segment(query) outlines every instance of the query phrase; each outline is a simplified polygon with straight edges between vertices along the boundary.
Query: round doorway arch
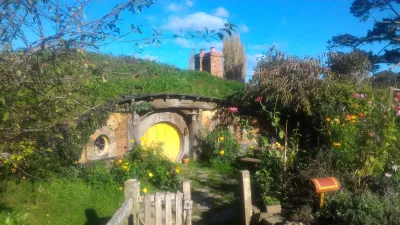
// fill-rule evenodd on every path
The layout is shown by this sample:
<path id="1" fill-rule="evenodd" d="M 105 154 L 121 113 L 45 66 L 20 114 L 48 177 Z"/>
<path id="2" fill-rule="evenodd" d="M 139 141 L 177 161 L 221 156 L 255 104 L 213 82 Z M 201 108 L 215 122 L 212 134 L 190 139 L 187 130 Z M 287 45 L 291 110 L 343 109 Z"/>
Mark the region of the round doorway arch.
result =
<path id="1" fill-rule="evenodd" d="M 176 161 L 179 158 L 181 150 L 181 138 L 178 130 L 172 125 L 168 123 L 163 122 L 155 124 L 148 129 L 143 136 L 141 144 L 142 146 L 147 147 L 156 145 L 160 144 L 163 149 L 163 154 L 172 161 Z"/>
<path id="2" fill-rule="evenodd" d="M 140 119 L 139 125 L 137 128 L 137 134 L 134 138 L 138 140 L 138 141 L 142 146 L 142 137 L 144 137 L 147 131 L 152 127 L 158 124 L 163 124 L 171 126 L 170 127 L 166 127 L 163 129 L 169 129 L 173 128 L 172 132 L 173 131 L 177 133 L 179 137 L 179 153 L 175 159 L 171 159 L 172 161 L 177 162 L 181 160 L 184 154 L 189 154 L 189 142 L 190 144 L 189 135 L 189 128 L 183 116 L 177 112 L 173 112 L 159 111 L 146 116 L 146 117 Z M 148 143 L 152 143 L 147 140 L 147 138 L 145 139 Z M 177 138 L 173 139 L 177 141 Z"/>

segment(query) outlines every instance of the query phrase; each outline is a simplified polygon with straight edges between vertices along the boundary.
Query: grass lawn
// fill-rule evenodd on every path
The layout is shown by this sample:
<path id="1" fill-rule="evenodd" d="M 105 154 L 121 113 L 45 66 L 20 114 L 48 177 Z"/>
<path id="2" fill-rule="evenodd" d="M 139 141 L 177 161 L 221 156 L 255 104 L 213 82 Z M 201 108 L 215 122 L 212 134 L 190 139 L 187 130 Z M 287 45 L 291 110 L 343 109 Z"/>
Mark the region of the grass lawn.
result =
<path id="1" fill-rule="evenodd" d="M 28 213 L 26 221 L 29 224 L 99 224 L 99 220 L 106 219 L 113 215 L 116 210 L 123 201 L 123 192 L 117 187 L 107 187 L 95 189 L 91 188 L 85 183 L 81 181 L 71 181 L 55 180 L 53 181 L 34 181 L 36 182 L 24 181 L 18 183 L 14 181 L 2 182 L 1 187 L 0 210 L 3 215 L 10 211 L 17 212 Z"/>

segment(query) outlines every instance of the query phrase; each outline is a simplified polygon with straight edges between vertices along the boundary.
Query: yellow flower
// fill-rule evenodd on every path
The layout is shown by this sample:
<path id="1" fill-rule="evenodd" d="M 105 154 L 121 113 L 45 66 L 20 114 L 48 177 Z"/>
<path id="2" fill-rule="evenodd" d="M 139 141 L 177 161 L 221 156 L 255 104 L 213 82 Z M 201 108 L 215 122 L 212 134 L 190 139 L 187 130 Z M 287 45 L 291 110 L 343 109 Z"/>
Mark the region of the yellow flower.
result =
<path id="1" fill-rule="evenodd" d="M 351 120 L 352 123 L 355 123 L 357 121 L 355 120 Z"/>
<path id="2" fill-rule="evenodd" d="M 220 141 L 224 141 L 224 137 L 222 135 L 219 139 Z"/>
<path id="3" fill-rule="evenodd" d="M 327 117 L 325 120 L 328 122 L 332 121 L 331 120 L 331 118 Z"/>
<path id="4" fill-rule="evenodd" d="M 144 137 L 142 137 L 140 138 L 142 142 L 146 142 L 148 140 Z"/>
<path id="5" fill-rule="evenodd" d="M 282 145 L 278 142 L 275 143 L 275 144 L 277 148 L 280 148 L 281 146 Z"/>
<path id="6" fill-rule="evenodd" d="M 129 170 L 129 167 L 125 165 L 121 167 L 123 168 L 123 169 L 127 171 Z"/>
<path id="7" fill-rule="evenodd" d="M 336 147 L 340 147 L 341 145 L 341 143 L 335 142 L 333 142 L 333 145 Z"/>
<path id="8" fill-rule="evenodd" d="M 251 145 L 249 145 L 252 150 L 254 148 L 254 146 L 250 144 Z"/>
<path id="9" fill-rule="evenodd" d="M 47 217 L 49 217 L 49 214 L 46 214 Z"/>
<path id="10" fill-rule="evenodd" d="M 220 155 L 224 155 L 224 150 L 221 150 L 220 153 Z"/>
<path id="11" fill-rule="evenodd" d="M 132 139 L 129 141 L 132 143 L 134 143 L 134 140 Z"/>
<path id="12" fill-rule="evenodd" d="M 357 116 L 352 115 L 351 118 L 353 120 L 357 119 Z"/>
<path id="13" fill-rule="evenodd" d="M 166 172 L 166 175 L 169 176 L 169 172 Z"/>
<path id="14" fill-rule="evenodd" d="M 153 177 L 153 175 L 151 172 L 149 173 L 148 174 L 149 177 Z"/>
<path id="15" fill-rule="evenodd" d="M 118 162 L 121 164 L 123 160 L 121 158 Z"/>
<path id="16" fill-rule="evenodd" d="M 340 121 L 337 117 L 336 119 L 335 117 L 334 122 L 339 123 L 340 123 Z"/>
<path id="17" fill-rule="evenodd" d="M 111 160 L 111 163 L 114 163 L 114 160 Z"/>
<path id="18" fill-rule="evenodd" d="M 147 191 L 147 188 L 143 188 L 142 192 L 143 190 L 143 193 L 147 193 L 148 189 Z"/>
<path id="19" fill-rule="evenodd" d="M 119 190 L 121 190 L 122 192 L 123 188 L 122 185 L 120 188 L 119 186 Z"/>
<path id="20" fill-rule="evenodd" d="M 180 173 L 180 169 L 178 168 L 176 168 L 175 172 L 178 173 Z"/>

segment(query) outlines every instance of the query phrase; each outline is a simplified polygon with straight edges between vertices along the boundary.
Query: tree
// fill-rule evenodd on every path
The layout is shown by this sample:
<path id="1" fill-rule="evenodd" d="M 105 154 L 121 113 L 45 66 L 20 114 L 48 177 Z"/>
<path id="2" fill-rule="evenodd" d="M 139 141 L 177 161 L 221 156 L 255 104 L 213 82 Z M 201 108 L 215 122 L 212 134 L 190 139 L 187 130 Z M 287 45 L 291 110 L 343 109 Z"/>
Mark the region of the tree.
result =
<path id="1" fill-rule="evenodd" d="M 385 43 L 385 46 L 376 53 L 370 52 L 370 59 L 375 63 L 381 63 L 400 64 L 400 35 L 399 31 L 400 25 L 400 17 L 399 13 L 396 9 L 400 6 L 400 1 L 396 0 L 354 0 L 350 9 L 351 13 L 362 21 L 366 21 L 370 19 L 374 20 L 374 25 L 372 29 L 367 31 L 366 35 L 359 37 L 349 34 L 344 34 L 335 36 L 328 42 L 329 48 L 342 47 L 358 48 L 366 44 Z M 379 18 L 379 12 L 385 12 L 386 17 Z"/>
<path id="2" fill-rule="evenodd" d="M 244 46 L 242 45 L 239 34 L 238 36 L 229 36 L 224 39 L 223 44 L 224 65 L 224 69 L 225 77 L 230 80 L 234 80 L 240 82 L 244 82 L 246 73 L 246 58 Z"/>
<path id="3" fill-rule="evenodd" d="M 286 106 L 293 109 L 295 111 L 300 111 L 312 114 L 312 109 L 311 108 L 313 100 L 310 96 L 318 93 L 321 86 L 322 81 L 319 77 L 327 75 L 328 68 L 321 65 L 321 60 L 317 58 L 311 58 L 309 57 L 301 58 L 289 55 L 283 52 L 279 51 L 272 47 L 268 52 L 264 54 L 259 60 L 256 67 L 256 72 L 251 79 L 247 88 L 252 91 L 262 95 L 264 100 L 270 104 L 278 103 L 281 106 Z"/>
<path id="4" fill-rule="evenodd" d="M 25 160 L 30 156 L 44 161 L 36 164 L 43 166 L 50 162 L 59 165 L 69 165 L 79 159 L 81 150 L 94 130 L 104 124 L 110 110 L 114 109 L 116 103 L 111 98 L 107 104 L 86 91 L 87 87 L 100 86 L 107 81 L 104 68 L 93 63 L 88 57 L 87 51 L 99 51 L 100 47 L 116 41 L 135 44 L 136 46 L 152 44 L 157 45 L 161 43 L 160 39 L 181 37 L 185 38 L 222 39 L 225 33 L 230 33 L 233 25 L 228 22 L 221 30 L 210 32 L 206 29 L 202 32 L 164 35 L 160 29 L 151 28 L 147 33 L 140 24 L 121 23 L 120 13 L 130 12 L 132 16 L 153 4 L 153 0 L 127 0 L 117 5 L 104 15 L 94 19 L 88 19 L 85 14 L 93 0 L 82 0 L 62 1 L 58 0 L 6 0 L 0 2 L 0 46 L 3 50 L 0 54 L 0 140 L 0 167 L 5 165 L 15 170 L 21 165 L 34 167 L 33 161 Z"/>

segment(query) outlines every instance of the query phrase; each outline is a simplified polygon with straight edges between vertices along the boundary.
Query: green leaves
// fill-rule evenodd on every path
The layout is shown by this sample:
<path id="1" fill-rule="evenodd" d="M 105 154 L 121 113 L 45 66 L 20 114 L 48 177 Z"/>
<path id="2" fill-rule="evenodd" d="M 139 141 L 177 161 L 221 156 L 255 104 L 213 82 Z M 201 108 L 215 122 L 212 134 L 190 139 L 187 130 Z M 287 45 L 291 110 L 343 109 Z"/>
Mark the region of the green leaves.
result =
<path id="1" fill-rule="evenodd" d="M 5 112 L 3 116 L 3 121 L 5 121 L 5 122 L 9 120 L 9 112 Z"/>
<path id="2" fill-rule="evenodd" d="M 283 139 L 285 135 L 284 133 L 285 132 L 281 130 L 279 133 L 280 140 L 281 139 Z"/>

